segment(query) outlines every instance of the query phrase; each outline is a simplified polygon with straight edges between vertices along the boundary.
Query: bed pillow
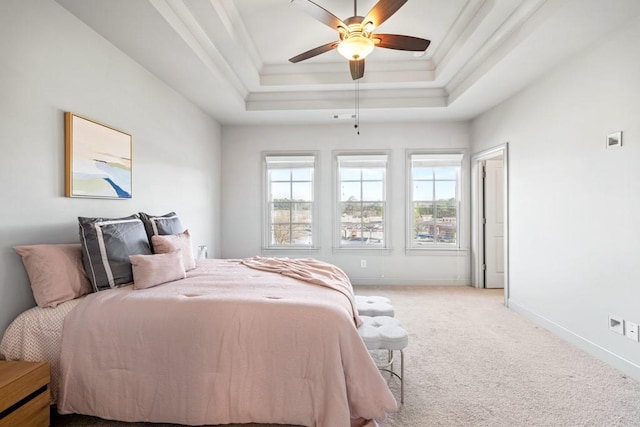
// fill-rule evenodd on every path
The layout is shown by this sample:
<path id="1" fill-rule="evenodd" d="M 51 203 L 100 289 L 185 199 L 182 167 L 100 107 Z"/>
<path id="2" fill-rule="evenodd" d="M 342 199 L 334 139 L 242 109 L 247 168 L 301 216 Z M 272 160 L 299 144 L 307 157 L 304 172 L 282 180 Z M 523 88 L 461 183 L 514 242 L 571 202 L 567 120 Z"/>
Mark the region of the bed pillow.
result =
<path id="1" fill-rule="evenodd" d="M 181 250 L 184 264 L 185 270 L 188 271 L 196 267 L 189 231 L 185 230 L 183 233 L 163 236 L 157 235 L 152 236 L 152 243 L 156 254 L 161 254 Z"/>
<path id="2" fill-rule="evenodd" d="M 99 218 L 79 217 L 79 231 L 85 270 L 94 290 L 98 291 L 112 288 L 131 283 L 134 280 L 129 255 L 150 255 L 151 251 L 142 221 L 136 214 L 125 218 Z"/>
<path id="3" fill-rule="evenodd" d="M 14 249 L 21 257 L 31 284 L 32 291 L 36 302 L 39 307 L 55 307 L 59 304 L 82 296 L 91 292 L 91 285 L 86 275 L 82 262 L 81 244 L 77 243 L 69 244 L 48 244 L 15 246 Z"/>
<path id="4" fill-rule="evenodd" d="M 183 227 L 179 218 L 175 212 L 170 212 L 164 215 L 150 215 L 141 211 L 139 214 L 143 222 L 150 244 L 152 236 L 157 235 L 171 235 L 181 233 L 186 229 Z"/>
<path id="5" fill-rule="evenodd" d="M 131 255 L 130 260 L 132 267 L 134 282 L 133 289 L 146 289 L 161 284 L 177 280 L 186 278 L 186 274 L 181 250 L 178 251 L 152 255 Z"/>

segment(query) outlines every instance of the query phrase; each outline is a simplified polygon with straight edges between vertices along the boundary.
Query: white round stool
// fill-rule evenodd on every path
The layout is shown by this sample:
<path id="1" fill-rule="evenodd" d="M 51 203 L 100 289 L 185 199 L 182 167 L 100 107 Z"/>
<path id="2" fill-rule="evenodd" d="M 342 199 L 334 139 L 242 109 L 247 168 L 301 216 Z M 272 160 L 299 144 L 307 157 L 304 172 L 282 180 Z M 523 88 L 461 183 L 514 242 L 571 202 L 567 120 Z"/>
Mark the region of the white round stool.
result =
<path id="1" fill-rule="evenodd" d="M 394 309 L 389 298 L 378 296 L 364 296 L 356 295 L 355 299 L 357 311 L 360 316 L 369 316 L 373 317 L 380 316 L 384 316 L 395 317 Z"/>

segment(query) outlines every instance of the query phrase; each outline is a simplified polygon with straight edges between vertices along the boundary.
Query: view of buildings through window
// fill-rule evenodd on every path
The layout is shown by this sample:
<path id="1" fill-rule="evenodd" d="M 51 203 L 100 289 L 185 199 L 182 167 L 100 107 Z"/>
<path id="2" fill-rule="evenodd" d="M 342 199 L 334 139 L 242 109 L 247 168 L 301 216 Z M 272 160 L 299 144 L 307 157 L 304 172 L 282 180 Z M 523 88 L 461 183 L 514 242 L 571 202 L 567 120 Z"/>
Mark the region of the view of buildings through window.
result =
<path id="1" fill-rule="evenodd" d="M 269 236 L 268 237 L 268 247 L 313 246 L 314 241 L 313 230 L 313 204 L 314 156 L 266 156 L 268 192 L 268 202 L 267 211 Z"/>
<path id="2" fill-rule="evenodd" d="M 385 247 L 386 178 L 387 168 L 387 155 L 358 155 L 356 156 L 338 156 L 338 175 L 340 190 L 339 200 L 340 214 L 340 247 L 361 246 Z"/>
<path id="3" fill-rule="evenodd" d="M 458 223 L 459 207 L 458 184 L 462 158 L 462 155 L 443 155 L 413 154 L 410 159 L 411 169 L 410 182 L 411 192 L 411 199 L 409 208 L 412 213 L 410 220 L 412 221 L 410 228 L 412 235 L 411 247 L 416 248 L 443 245 L 456 245 L 458 237 Z"/>
<path id="4" fill-rule="evenodd" d="M 420 248 L 458 246 L 459 184 L 462 161 L 462 154 L 410 154 L 409 159 L 409 225 L 408 248 Z M 337 155 L 338 199 L 339 247 L 346 248 L 353 247 L 386 248 L 386 182 L 388 163 L 388 155 Z M 266 228 L 266 247 L 272 248 L 287 247 L 313 247 L 316 243 L 314 233 L 314 193 L 315 155 L 265 156 L 267 185 Z"/>

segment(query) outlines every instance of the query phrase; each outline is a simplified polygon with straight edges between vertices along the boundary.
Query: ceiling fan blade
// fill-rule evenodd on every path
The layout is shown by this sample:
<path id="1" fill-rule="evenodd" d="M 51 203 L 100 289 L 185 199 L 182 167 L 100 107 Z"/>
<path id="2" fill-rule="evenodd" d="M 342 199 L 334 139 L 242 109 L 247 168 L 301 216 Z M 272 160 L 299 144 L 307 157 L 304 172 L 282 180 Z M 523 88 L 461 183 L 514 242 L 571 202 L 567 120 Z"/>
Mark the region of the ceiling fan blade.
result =
<path id="1" fill-rule="evenodd" d="M 364 59 L 360 59 L 358 60 L 350 60 L 349 62 L 351 75 L 353 80 L 357 80 L 363 77 L 364 75 L 365 64 L 365 60 Z"/>
<path id="2" fill-rule="evenodd" d="M 307 51 L 289 59 L 290 62 L 295 63 L 311 58 L 334 49 L 338 46 L 339 42 L 334 41 Z"/>
<path id="3" fill-rule="evenodd" d="M 362 23 L 366 25 L 370 21 L 373 26 L 369 30 L 369 32 L 379 26 L 397 11 L 401 7 L 409 0 L 379 0 L 377 4 L 369 11 Z"/>
<path id="4" fill-rule="evenodd" d="M 291 3 L 303 9 L 306 13 L 310 15 L 317 20 L 321 22 L 335 30 L 336 30 L 340 27 L 347 29 L 347 27 L 344 22 L 327 10 L 310 0 L 291 0 Z"/>
<path id="5" fill-rule="evenodd" d="M 375 46 L 390 49 L 412 51 L 422 51 L 426 50 L 430 43 L 430 40 L 410 36 L 390 34 L 375 34 L 371 36 L 374 39 L 378 39 L 381 41 Z"/>

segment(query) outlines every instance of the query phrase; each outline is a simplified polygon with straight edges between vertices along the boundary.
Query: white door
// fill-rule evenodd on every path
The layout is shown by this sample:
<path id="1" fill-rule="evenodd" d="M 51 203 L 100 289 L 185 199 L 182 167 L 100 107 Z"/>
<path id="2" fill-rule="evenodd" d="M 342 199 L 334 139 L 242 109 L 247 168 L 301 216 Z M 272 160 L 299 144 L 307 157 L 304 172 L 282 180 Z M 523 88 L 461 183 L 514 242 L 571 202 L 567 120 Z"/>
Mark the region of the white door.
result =
<path id="1" fill-rule="evenodd" d="M 504 288 L 504 202 L 503 159 L 490 159 L 485 161 L 484 198 L 485 228 L 484 232 L 485 242 L 485 288 Z"/>

